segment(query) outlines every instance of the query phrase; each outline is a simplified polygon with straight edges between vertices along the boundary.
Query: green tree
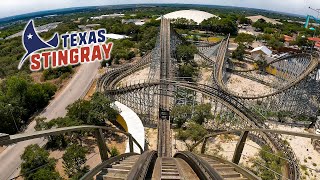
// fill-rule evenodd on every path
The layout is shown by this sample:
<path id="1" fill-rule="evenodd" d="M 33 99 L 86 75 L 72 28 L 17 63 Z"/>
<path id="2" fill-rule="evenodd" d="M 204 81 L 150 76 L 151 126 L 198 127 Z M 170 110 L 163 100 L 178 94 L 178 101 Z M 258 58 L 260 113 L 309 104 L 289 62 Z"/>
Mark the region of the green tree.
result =
<path id="1" fill-rule="evenodd" d="M 285 164 L 285 160 L 284 160 L 279 157 L 283 157 L 283 154 L 281 153 L 277 153 L 276 156 L 272 153 L 268 153 L 273 151 L 272 150 L 271 148 L 267 146 L 263 146 L 261 150 L 259 151 L 259 155 L 261 159 L 259 161 L 258 159 L 254 160 L 253 165 L 252 167 L 259 177 L 260 177 L 264 180 L 272 180 L 277 179 L 277 176 L 271 171 L 265 168 L 266 167 L 275 171 L 280 174 L 282 173 L 281 168 L 282 170 L 282 166 Z M 265 167 L 260 166 L 262 165 L 265 166 Z"/>
<path id="2" fill-rule="evenodd" d="M 113 157 L 120 155 L 120 153 L 118 149 L 114 146 L 111 148 L 110 156 Z"/>
<path id="3" fill-rule="evenodd" d="M 306 46 L 310 46 L 311 45 L 309 41 L 308 43 L 308 39 L 304 37 L 300 36 L 298 36 L 295 41 L 294 41 L 291 43 L 289 44 L 294 45 L 298 45 L 300 47 Z"/>
<path id="4" fill-rule="evenodd" d="M 197 67 L 192 65 L 188 63 L 189 64 L 183 64 L 179 66 L 179 77 L 186 77 L 188 81 L 193 81 L 193 78 L 197 76 L 198 74 L 198 69 Z"/>
<path id="5" fill-rule="evenodd" d="M 41 167 L 41 169 L 32 174 L 32 178 L 30 179 L 35 180 L 61 180 L 64 179 L 60 177 L 59 173 L 51 170 L 46 169 L 42 169 Z"/>
<path id="6" fill-rule="evenodd" d="M 207 130 L 201 125 L 194 122 L 190 122 L 185 129 L 178 129 L 176 136 L 176 138 L 184 142 L 188 149 L 189 151 L 193 145 L 202 138 L 206 135 L 208 134 Z"/>
<path id="7" fill-rule="evenodd" d="M 173 121 L 173 123 L 177 124 L 178 128 L 180 128 L 187 120 L 191 119 L 192 110 L 191 106 L 187 105 L 180 105 L 173 107 L 173 108 L 170 115 Z"/>
<path id="8" fill-rule="evenodd" d="M 250 34 L 244 33 L 239 33 L 235 39 L 235 42 L 240 43 L 247 43 L 251 44 L 255 39 L 255 36 Z"/>
<path id="9" fill-rule="evenodd" d="M 211 104 L 207 103 L 208 104 L 202 104 L 196 105 L 193 113 L 192 120 L 197 123 L 197 124 L 202 125 L 205 121 L 213 118 L 213 116 L 211 112 L 211 108 L 212 108 Z"/>
<path id="10" fill-rule="evenodd" d="M 64 66 L 64 67 L 45 69 L 42 74 L 44 80 L 49 80 L 58 78 L 65 74 L 69 74 L 73 73 L 73 71 L 72 66 Z"/>
<path id="11" fill-rule="evenodd" d="M 227 34 L 236 35 L 238 30 L 237 25 L 235 21 L 232 17 L 228 17 L 219 19 L 215 17 L 213 17 L 203 21 L 200 25 L 205 28 L 211 31 L 219 33 Z"/>
<path id="12" fill-rule="evenodd" d="M 177 28 L 182 29 L 186 29 L 191 27 L 189 26 L 193 26 L 198 24 L 195 21 L 184 18 L 176 18 L 178 19 L 174 19 L 172 22 L 173 25 Z"/>
<path id="13" fill-rule="evenodd" d="M 239 24 L 251 24 L 252 22 L 252 21 L 244 16 L 241 16 L 238 18 Z"/>
<path id="14" fill-rule="evenodd" d="M 40 110 L 46 106 L 51 98 L 55 94 L 56 88 L 54 85 L 47 83 L 41 84 L 33 83 L 29 76 L 23 75 L 17 75 L 8 78 L 1 83 L 0 90 L 0 112 L 0 116 L 2 120 L 2 126 L 0 126 L 0 131 L 4 133 L 13 134 L 17 132 L 23 124 L 27 122 L 30 116 L 37 111 Z M 17 124 L 17 128 L 15 127 Z"/>
<path id="15" fill-rule="evenodd" d="M 67 116 L 72 120 L 76 120 L 80 122 L 81 124 L 85 124 L 85 123 L 89 117 L 89 113 L 91 109 L 90 102 L 85 100 L 77 100 L 76 102 L 72 104 L 67 107 Z"/>
<path id="16" fill-rule="evenodd" d="M 63 166 L 64 164 L 66 175 L 67 173 L 69 177 L 71 177 L 82 171 L 84 167 L 82 167 L 87 160 L 86 157 L 87 150 L 84 147 L 74 144 L 70 146 L 69 146 L 63 156 Z"/>
<path id="17" fill-rule="evenodd" d="M 95 93 L 90 101 L 84 100 L 79 100 L 77 101 L 73 104 L 68 106 L 67 108 L 68 112 L 67 111 L 67 116 L 75 120 L 80 121 L 80 124 L 99 125 L 104 125 L 107 120 L 114 121 L 116 120 L 116 116 L 118 115 L 118 112 L 111 107 L 111 101 L 104 96 L 103 94 L 99 93 Z"/>
<path id="18" fill-rule="evenodd" d="M 245 46 L 243 44 L 239 44 L 239 45 L 236 50 L 232 52 L 232 58 L 240 60 L 243 60 L 244 58 L 245 50 Z"/>
<path id="19" fill-rule="evenodd" d="M 284 43 L 279 40 L 278 38 L 273 37 L 267 42 L 268 46 L 269 46 L 276 50 L 284 46 Z"/>
<path id="20" fill-rule="evenodd" d="M 53 180 L 54 179 L 60 179 L 59 175 L 55 172 L 55 167 L 56 163 L 55 159 L 51 158 L 49 158 L 49 152 L 43 149 L 37 145 L 30 145 L 26 147 L 24 152 L 21 156 L 22 161 L 23 161 L 21 165 L 21 172 L 25 178 L 26 180 L 30 180 L 39 179 L 39 180 L 48 178 L 47 175 L 52 175 Z"/>
<path id="21" fill-rule="evenodd" d="M 177 48 L 176 52 L 178 60 L 186 60 L 184 61 L 189 62 L 194 59 L 194 54 L 196 54 L 198 52 L 196 46 L 192 44 L 188 44 L 190 45 L 179 45 Z"/>
<path id="22" fill-rule="evenodd" d="M 263 32 L 265 28 L 273 28 L 274 26 L 273 24 L 269 23 L 268 23 L 263 19 L 259 19 L 259 20 L 253 23 L 252 26 L 256 28 L 258 30 Z"/>
<path id="23" fill-rule="evenodd" d="M 112 102 L 108 99 L 106 98 L 104 94 L 100 93 L 95 93 L 93 96 L 91 102 L 90 100 L 91 105 L 90 118 L 88 122 L 96 125 L 103 124 L 108 120 L 113 121 L 115 121 L 117 116 L 119 113 L 118 111 L 113 108 L 112 107 Z"/>

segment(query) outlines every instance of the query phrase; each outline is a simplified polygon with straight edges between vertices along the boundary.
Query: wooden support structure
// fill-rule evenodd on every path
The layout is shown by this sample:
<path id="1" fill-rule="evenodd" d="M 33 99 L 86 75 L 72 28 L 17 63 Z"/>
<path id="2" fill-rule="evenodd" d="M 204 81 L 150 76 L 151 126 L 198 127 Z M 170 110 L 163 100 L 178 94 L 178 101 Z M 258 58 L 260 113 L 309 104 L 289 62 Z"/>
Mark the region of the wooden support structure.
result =
<path id="1" fill-rule="evenodd" d="M 208 138 L 205 138 L 202 145 L 201 150 L 201 154 L 204 154 L 205 152 L 207 142 Z"/>
<path id="2" fill-rule="evenodd" d="M 130 153 L 133 153 L 134 152 L 133 143 L 133 138 L 131 134 L 127 137 L 129 137 L 129 143 Z"/>
<path id="3" fill-rule="evenodd" d="M 100 155 L 102 162 L 108 160 L 109 156 L 108 158 L 108 148 L 106 144 L 105 139 L 103 134 L 102 129 L 96 129 L 94 133 L 95 133 L 95 135 L 97 142 L 99 150 Z"/>
<path id="4" fill-rule="evenodd" d="M 237 144 L 236 147 L 233 157 L 232 162 L 236 164 L 239 164 L 240 159 L 243 151 L 244 147 L 249 131 L 246 131 L 242 132 L 242 133 L 240 137 L 240 139 Z"/>

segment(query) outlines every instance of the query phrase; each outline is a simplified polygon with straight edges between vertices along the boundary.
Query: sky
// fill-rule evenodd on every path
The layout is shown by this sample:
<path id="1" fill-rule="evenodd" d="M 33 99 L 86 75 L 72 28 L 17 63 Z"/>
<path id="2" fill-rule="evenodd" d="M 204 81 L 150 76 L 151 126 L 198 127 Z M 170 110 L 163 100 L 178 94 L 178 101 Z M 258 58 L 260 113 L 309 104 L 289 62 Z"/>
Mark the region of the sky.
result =
<path id="1" fill-rule="evenodd" d="M 88 6 L 105 5 L 128 4 L 155 3 L 173 3 L 196 4 L 202 4 L 219 5 L 234 6 L 255 8 L 271 10 L 296 14 L 305 15 L 309 14 L 314 15 L 317 14 L 308 8 L 310 5 L 316 9 L 320 9 L 320 0 L 206 0 L 208 1 L 200 0 L 2 0 L 0 8 L 0 18 L 33 12 L 56 9 L 74 7 Z"/>

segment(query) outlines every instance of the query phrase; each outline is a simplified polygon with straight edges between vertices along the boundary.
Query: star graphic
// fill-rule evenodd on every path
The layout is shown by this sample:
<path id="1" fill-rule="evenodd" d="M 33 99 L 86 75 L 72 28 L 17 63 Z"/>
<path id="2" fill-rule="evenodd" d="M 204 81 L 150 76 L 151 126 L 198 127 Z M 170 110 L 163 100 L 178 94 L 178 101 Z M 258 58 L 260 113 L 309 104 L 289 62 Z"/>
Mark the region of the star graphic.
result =
<path id="1" fill-rule="evenodd" d="M 33 36 L 30 32 L 28 36 L 27 34 L 27 38 L 29 39 L 32 39 Z"/>

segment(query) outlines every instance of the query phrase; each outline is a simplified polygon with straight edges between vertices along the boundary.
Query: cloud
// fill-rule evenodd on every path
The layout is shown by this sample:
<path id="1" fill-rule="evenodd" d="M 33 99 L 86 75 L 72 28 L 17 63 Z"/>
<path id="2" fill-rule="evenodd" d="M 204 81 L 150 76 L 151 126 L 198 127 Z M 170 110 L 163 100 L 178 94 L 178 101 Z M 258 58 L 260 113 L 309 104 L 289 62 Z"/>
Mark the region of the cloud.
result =
<path id="1" fill-rule="evenodd" d="M 27 13 L 45 10 L 49 10 L 62 8 L 75 7 L 85 6 L 104 5 L 127 4 L 144 3 L 182 3 L 199 4 L 203 4 L 204 2 L 203 0 L 89 0 L 91 1 L 85 0 L 45 0 L 8 0 L 1 2 L 0 13 L 0 18 L 10 16 Z M 313 11 L 308 9 L 309 5 L 315 8 L 320 8 L 320 4 L 319 0 L 210 0 L 205 2 L 207 4 L 247 7 L 265 9 L 278 11 L 299 14 L 303 15 L 308 14 L 317 15 Z"/>

